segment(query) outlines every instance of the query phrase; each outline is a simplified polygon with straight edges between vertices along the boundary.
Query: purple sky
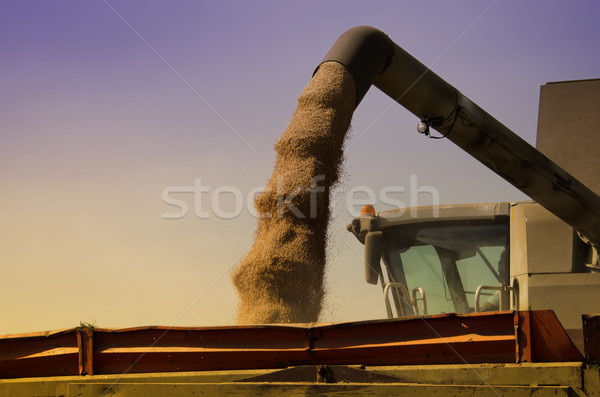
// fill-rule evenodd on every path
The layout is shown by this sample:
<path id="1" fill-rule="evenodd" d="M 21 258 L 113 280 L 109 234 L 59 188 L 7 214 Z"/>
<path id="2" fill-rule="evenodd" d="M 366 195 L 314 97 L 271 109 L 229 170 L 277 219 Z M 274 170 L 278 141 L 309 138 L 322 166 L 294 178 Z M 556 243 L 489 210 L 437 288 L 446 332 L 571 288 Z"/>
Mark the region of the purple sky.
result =
<path id="1" fill-rule="evenodd" d="M 273 144 L 288 124 L 300 93 L 324 54 L 340 34 L 355 25 L 372 25 L 386 32 L 394 41 L 526 140 L 535 142 L 539 87 L 546 82 L 600 77 L 598 2 L 589 1 L 485 1 L 376 2 L 369 1 L 292 2 L 36 1 L 3 2 L 0 6 L 0 179 L 0 263 L 4 272 L 0 288 L 0 334 L 70 327 L 84 321 L 110 327 L 156 324 L 201 325 L 233 323 L 236 299 L 227 274 L 251 243 L 255 224 L 246 207 L 236 219 L 219 219 L 211 208 L 213 193 L 224 186 L 246 193 L 267 182 L 274 160 Z M 357 186 L 366 186 L 377 192 L 388 186 L 409 186 L 410 175 L 416 175 L 419 185 L 435 186 L 443 203 L 520 200 L 526 197 L 446 141 L 427 140 L 414 131 L 418 120 L 373 88 L 356 112 L 346 160 L 345 193 Z M 328 299 L 322 321 L 376 318 L 385 314 L 379 288 L 364 284 L 359 245 L 343 228 L 353 218 L 346 209 L 344 191 L 337 200 L 328 273 Z M 199 219 L 191 212 L 183 219 L 162 219 L 163 214 L 174 209 L 161 200 L 163 189 L 174 186 L 192 186 L 197 178 L 210 189 L 201 205 L 211 218 Z M 221 211 L 230 212 L 235 208 L 231 195 L 218 196 Z M 178 197 L 193 206 L 193 200 L 184 194 Z M 408 204 L 408 194 L 396 198 Z"/>

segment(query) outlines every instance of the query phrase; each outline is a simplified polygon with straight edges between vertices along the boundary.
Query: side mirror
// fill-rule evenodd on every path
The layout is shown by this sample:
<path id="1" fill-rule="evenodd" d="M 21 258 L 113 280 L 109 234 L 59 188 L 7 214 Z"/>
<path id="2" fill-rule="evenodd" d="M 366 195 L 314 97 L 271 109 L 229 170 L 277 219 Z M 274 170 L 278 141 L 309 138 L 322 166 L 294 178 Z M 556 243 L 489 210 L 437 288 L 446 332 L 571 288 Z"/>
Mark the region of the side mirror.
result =
<path id="1" fill-rule="evenodd" d="M 381 231 L 371 231 L 366 234 L 365 239 L 365 253 L 364 257 L 365 269 L 365 278 L 367 283 L 377 285 L 381 271 L 381 267 L 380 262 L 383 249 L 383 239 Z"/>

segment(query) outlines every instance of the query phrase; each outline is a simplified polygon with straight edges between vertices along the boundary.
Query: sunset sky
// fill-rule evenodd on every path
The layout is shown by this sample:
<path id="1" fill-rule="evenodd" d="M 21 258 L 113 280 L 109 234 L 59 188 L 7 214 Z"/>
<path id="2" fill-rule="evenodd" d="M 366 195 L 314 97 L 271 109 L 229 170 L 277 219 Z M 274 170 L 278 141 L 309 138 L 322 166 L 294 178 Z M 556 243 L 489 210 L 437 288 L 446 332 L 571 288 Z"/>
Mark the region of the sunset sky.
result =
<path id="1" fill-rule="evenodd" d="M 0 1 L 0 335 L 73 327 L 84 321 L 104 328 L 155 325 L 204 326 L 234 324 L 237 299 L 228 274 L 252 244 L 256 221 L 246 198 L 268 181 L 275 159 L 274 144 L 291 119 L 298 97 L 317 65 L 339 35 L 355 25 L 373 25 L 528 142 L 535 143 L 540 86 L 549 81 L 600 78 L 599 26 L 600 3 L 593 1 L 329 1 L 22 1 Z M 381 288 L 364 283 L 361 245 L 344 229 L 360 206 L 348 207 L 348 200 L 368 200 L 368 195 L 351 194 L 353 189 L 378 193 L 385 189 L 396 189 L 394 199 L 406 205 L 431 205 L 431 195 L 419 193 L 417 202 L 411 202 L 411 189 L 430 186 L 438 192 L 441 203 L 512 201 L 528 198 L 447 141 L 427 139 L 416 132 L 417 118 L 373 87 L 356 111 L 347 145 L 345 171 L 336 196 L 327 271 L 327 299 L 321 321 L 350 321 L 385 317 Z M 165 190 L 190 208 L 184 217 L 172 215 L 180 209 L 162 200 Z M 378 211 L 392 208 L 378 199 L 375 205 Z"/>

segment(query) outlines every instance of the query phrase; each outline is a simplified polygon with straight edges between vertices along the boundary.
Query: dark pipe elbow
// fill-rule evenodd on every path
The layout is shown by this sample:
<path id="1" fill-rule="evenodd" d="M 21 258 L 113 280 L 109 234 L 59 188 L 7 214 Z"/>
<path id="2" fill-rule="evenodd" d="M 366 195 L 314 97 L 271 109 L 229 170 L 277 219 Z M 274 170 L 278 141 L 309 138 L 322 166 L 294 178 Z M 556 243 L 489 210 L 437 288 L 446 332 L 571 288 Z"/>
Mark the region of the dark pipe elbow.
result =
<path id="1" fill-rule="evenodd" d="M 352 75 L 355 81 L 357 93 L 357 106 L 375 80 L 387 67 L 391 62 L 394 52 L 394 44 L 387 35 L 379 30 L 369 26 L 358 26 L 348 30 L 338 38 L 324 58 L 319 66 L 324 63 L 333 61 L 344 65 Z"/>
<path id="2" fill-rule="evenodd" d="M 355 81 L 358 105 L 372 84 L 381 90 L 422 120 L 442 120 L 441 125 L 431 125 L 458 146 L 584 235 L 596 246 L 600 246 L 600 197 L 538 151 L 466 97 L 397 45 L 382 32 L 372 27 L 359 26 L 342 33 L 321 63 L 333 61 L 344 65 L 352 75 Z"/>

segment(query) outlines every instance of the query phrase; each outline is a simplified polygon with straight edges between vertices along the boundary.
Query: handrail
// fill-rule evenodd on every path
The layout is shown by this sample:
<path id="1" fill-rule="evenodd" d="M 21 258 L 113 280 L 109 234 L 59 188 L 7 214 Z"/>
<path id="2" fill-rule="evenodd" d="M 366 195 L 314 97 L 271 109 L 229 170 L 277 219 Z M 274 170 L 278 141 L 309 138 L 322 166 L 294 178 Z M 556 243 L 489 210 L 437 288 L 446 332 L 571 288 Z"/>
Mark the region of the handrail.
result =
<path id="1" fill-rule="evenodd" d="M 406 316 L 404 308 L 404 304 L 405 302 L 413 306 L 414 306 L 407 289 L 403 284 L 390 282 L 385 284 L 384 290 L 383 292 L 387 315 L 389 319 L 394 319 L 389 298 L 389 293 L 392 288 L 400 292 L 400 298 L 401 300 L 399 308 L 400 308 L 399 316 Z"/>
<path id="2" fill-rule="evenodd" d="M 399 291 L 401 301 L 399 306 L 400 311 L 399 316 L 407 316 L 404 307 L 404 303 L 408 304 L 413 308 L 416 315 L 427 315 L 427 308 L 426 293 L 422 287 L 415 287 L 412 291 L 412 300 L 406 285 L 399 283 L 389 282 L 385 284 L 383 294 L 388 318 L 394 318 L 389 297 L 389 293 L 392 288 Z M 422 300 L 423 304 L 423 313 L 420 313 L 417 302 Z M 421 297 L 417 299 L 417 293 L 419 293 Z"/>
<path id="3" fill-rule="evenodd" d="M 480 294 L 482 290 L 486 289 L 491 290 L 495 290 L 503 292 L 507 291 L 511 291 L 513 294 L 513 304 L 511 310 L 519 310 L 519 295 L 517 289 L 511 286 L 503 284 L 499 286 L 479 285 L 476 290 L 474 299 L 475 303 L 475 312 L 480 312 L 479 301 Z M 503 305 L 503 301 L 502 294 L 500 294 L 499 299 L 499 310 L 502 310 Z"/>
<path id="4" fill-rule="evenodd" d="M 417 314 L 421 314 L 419 311 L 417 302 L 419 301 L 419 300 L 423 302 L 423 311 L 422 315 L 426 315 L 428 314 L 427 305 L 426 294 L 423 288 L 421 287 L 414 287 L 412 291 L 412 296 L 415 309 L 417 313 Z M 419 292 L 421 296 L 421 298 L 417 298 L 416 293 Z"/>

